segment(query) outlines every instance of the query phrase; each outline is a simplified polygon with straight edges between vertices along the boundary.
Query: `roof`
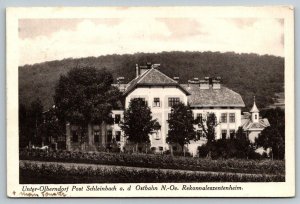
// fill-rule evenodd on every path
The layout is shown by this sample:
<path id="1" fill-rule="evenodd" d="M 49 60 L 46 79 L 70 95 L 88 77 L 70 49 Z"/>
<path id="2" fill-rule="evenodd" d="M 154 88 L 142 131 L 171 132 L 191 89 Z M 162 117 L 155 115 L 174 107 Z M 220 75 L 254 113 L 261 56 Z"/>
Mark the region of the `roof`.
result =
<path id="1" fill-rule="evenodd" d="M 124 95 L 127 95 L 137 87 L 140 86 L 140 87 L 147 86 L 172 86 L 180 88 L 186 95 L 190 95 L 189 91 L 188 91 L 183 87 L 176 81 L 166 75 L 160 71 L 154 68 L 152 68 L 150 69 L 138 77 L 129 82 L 124 93 Z"/>
<path id="2" fill-rule="evenodd" d="M 252 108 L 250 111 L 252 113 L 258 113 L 259 111 L 256 105 L 255 100 Z"/>
<path id="3" fill-rule="evenodd" d="M 222 85 L 220 89 L 214 89 L 211 87 L 208 89 L 200 89 L 198 84 L 190 84 L 189 86 L 186 84 L 182 84 L 183 87 L 188 90 L 191 94 L 192 95 L 188 96 L 188 101 L 191 107 L 218 107 L 222 106 L 227 107 L 245 107 L 244 101 L 240 95 L 232 90 L 223 86 Z"/>
<path id="4" fill-rule="evenodd" d="M 257 129 L 261 129 L 261 130 L 269 126 L 270 126 L 268 119 L 264 118 L 265 119 L 259 119 L 259 122 L 251 122 L 253 121 L 249 118 L 245 119 L 242 119 L 241 123 L 244 130 L 250 130 Z"/>

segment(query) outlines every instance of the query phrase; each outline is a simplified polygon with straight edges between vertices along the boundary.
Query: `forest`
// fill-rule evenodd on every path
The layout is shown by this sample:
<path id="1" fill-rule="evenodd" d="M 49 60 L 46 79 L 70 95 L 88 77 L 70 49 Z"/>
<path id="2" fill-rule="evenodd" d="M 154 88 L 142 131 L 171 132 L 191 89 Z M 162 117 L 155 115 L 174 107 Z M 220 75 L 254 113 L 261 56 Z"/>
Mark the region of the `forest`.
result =
<path id="1" fill-rule="evenodd" d="M 114 79 L 120 76 L 124 76 L 127 83 L 135 77 L 135 64 L 144 64 L 147 62 L 158 63 L 162 65 L 158 69 L 170 77 L 180 77 L 180 83 L 187 83 L 188 80 L 195 77 L 202 78 L 206 76 L 214 77 L 221 76 L 223 85 L 241 94 L 246 105 L 245 111 L 249 111 L 253 103 L 253 96 L 256 95 L 256 103 L 260 109 L 267 108 L 276 102 L 276 97 L 284 91 L 284 58 L 268 55 L 246 54 L 239 54 L 232 52 L 221 53 L 219 52 L 184 52 L 175 51 L 171 52 L 151 53 L 142 53 L 118 55 L 109 55 L 96 57 L 78 58 L 75 59 L 71 58 L 61 60 L 51 61 L 30 65 L 19 66 L 19 103 L 29 107 L 31 102 L 38 98 L 40 99 L 45 110 L 49 109 L 53 104 L 53 96 L 55 91 L 55 87 L 61 74 L 64 75 L 73 68 L 78 67 L 94 67 L 98 69 L 106 69 L 112 73 Z"/>

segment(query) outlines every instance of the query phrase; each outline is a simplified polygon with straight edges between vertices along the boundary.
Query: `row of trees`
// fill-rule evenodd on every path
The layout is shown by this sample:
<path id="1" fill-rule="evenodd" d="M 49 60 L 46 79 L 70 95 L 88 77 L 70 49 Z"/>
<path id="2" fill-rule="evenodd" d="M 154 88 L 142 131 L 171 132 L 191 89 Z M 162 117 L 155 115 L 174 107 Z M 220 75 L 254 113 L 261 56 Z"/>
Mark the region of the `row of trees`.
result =
<path id="1" fill-rule="evenodd" d="M 49 145 L 53 144 L 57 145 L 57 141 L 59 141 L 59 136 L 63 141 L 64 129 L 64 125 L 57 119 L 56 115 L 56 109 L 54 105 L 50 110 L 44 111 L 44 110 L 41 100 L 38 98 L 31 103 L 30 107 L 26 107 L 25 105 L 21 104 L 19 106 L 19 148 L 29 147 Z M 54 148 L 58 147 L 56 146 Z"/>
<path id="2" fill-rule="evenodd" d="M 55 106 L 51 109 L 47 111 L 46 118 L 41 101 L 39 100 L 34 101 L 28 109 L 20 104 L 20 146 L 26 146 L 32 143 L 37 144 L 50 143 L 51 138 L 57 138 L 65 135 L 64 126 L 67 121 L 80 127 L 80 140 L 83 144 L 87 142 L 87 128 L 88 124 L 109 124 L 113 122 L 111 113 L 112 109 L 117 109 L 122 107 L 121 101 L 122 95 L 116 87 L 112 86 L 113 80 L 111 73 L 104 69 L 100 70 L 92 67 L 86 67 L 84 68 L 75 68 L 68 72 L 66 76 L 61 76 L 56 86 L 54 98 Z M 209 113 L 206 118 L 194 120 L 192 110 L 181 102 L 173 106 L 168 120 L 169 130 L 167 140 L 168 144 L 179 144 L 182 148 L 192 140 L 200 139 L 194 127 L 195 123 L 203 129 L 203 135 L 207 140 L 207 156 L 210 157 L 215 147 L 215 128 L 218 124 L 216 117 L 213 113 Z M 143 100 L 138 98 L 131 101 L 129 107 L 124 113 L 124 121 L 121 122 L 121 127 L 128 139 L 138 147 L 138 144 L 149 143 L 149 134 L 159 131 L 161 127 L 157 120 L 153 119 L 151 114 L 151 110 Z M 256 144 L 265 148 L 271 147 L 276 154 L 274 158 L 282 158 L 282 156 L 277 156 L 284 154 L 284 115 L 276 109 L 274 113 L 265 113 L 272 125 L 270 128 L 266 128 L 258 139 Z M 236 138 L 241 139 L 240 143 L 247 139 L 241 137 L 239 130 Z"/>

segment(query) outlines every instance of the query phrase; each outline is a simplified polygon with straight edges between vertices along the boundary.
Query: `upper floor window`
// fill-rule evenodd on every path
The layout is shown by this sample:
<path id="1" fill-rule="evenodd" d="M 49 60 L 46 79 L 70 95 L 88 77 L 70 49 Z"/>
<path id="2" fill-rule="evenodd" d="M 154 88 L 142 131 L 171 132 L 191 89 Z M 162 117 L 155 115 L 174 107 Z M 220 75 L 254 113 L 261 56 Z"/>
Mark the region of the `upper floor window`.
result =
<path id="1" fill-rule="evenodd" d="M 202 136 L 203 138 L 203 131 L 201 130 L 197 130 L 197 137 L 198 141 Z"/>
<path id="2" fill-rule="evenodd" d="M 257 114 L 255 114 L 255 119 L 257 119 Z"/>
<path id="3" fill-rule="evenodd" d="M 160 98 L 154 98 L 153 107 L 160 107 Z"/>
<path id="4" fill-rule="evenodd" d="M 160 137 L 160 134 L 157 130 L 155 133 L 154 131 L 154 137 L 157 141 L 158 140 L 162 137 Z"/>
<path id="5" fill-rule="evenodd" d="M 198 123 L 202 123 L 202 113 L 197 113 L 196 118 Z"/>
<path id="6" fill-rule="evenodd" d="M 231 123 L 235 123 L 235 113 L 230 113 L 229 116 L 229 122 Z"/>
<path id="7" fill-rule="evenodd" d="M 116 124 L 120 123 L 121 117 L 121 115 L 119 114 L 115 114 L 115 123 L 118 123 Z"/>
<path id="8" fill-rule="evenodd" d="M 172 98 L 168 98 L 168 107 L 172 107 L 174 105 L 179 103 L 180 101 L 179 97 L 170 97 Z"/>
<path id="9" fill-rule="evenodd" d="M 141 99 L 145 105 L 148 105 L 147 100 L 145 98 L 141 97 L 135 97 L 135 99 Z"/>
<path id="10" fill-rule="evenodd" d="M 227 113 L 222 113 L 221 116 L 221 123 L 227 123 Z"/>

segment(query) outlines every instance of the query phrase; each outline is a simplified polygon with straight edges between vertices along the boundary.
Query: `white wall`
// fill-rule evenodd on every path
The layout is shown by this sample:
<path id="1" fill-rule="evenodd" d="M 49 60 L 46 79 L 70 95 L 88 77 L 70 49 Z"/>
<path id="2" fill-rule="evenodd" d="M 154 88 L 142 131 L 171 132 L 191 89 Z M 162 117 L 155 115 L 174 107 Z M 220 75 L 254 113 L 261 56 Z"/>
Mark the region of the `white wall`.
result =
<path id="1" fill-rule="evenodd" d="M 164 150 L 168 149 L 168 144 L 167 146 L 166 140 L 168 129 L 168 122 L 167 124 L 168 116 L 168 112 L 169 114 L 171 109 L 172 108 L 168 107 L 168 98 L 171 97 L 179 97 L 181 102 L 182 102 L 187 105 L 187 97 L 184 92 L 178 88 L 174 87 L 154 87 L 144 88 L 140 87 L 142 88 L 137 88 L 126 97 L 125 103 L 125 107 L 128 108 L 130 100 L 134 98 L 143 98 L 147 101 L 148 105 L 151 109 L 153 118 L 157 119 L 161 126 L 160 137 L 159 139 L 154 138 L 154 134 L 150 137 L 151 145 L 156 147 L 160 147 L 160 146 L 164 148 Z M 160 107 L 155 107 L 153 106 L 154 98 L 160 98 Z"/>
<path id="2" fill-rule="evenodd" d="M 194 117 L 196 118 L 197 113 L 202 113 L 202 115 L 204 118 L 206 114 L 207 116 L 207 113 L 212 113 L 212 112 L 216 114 L 218 124 L 216 127 L 216 139 L 221 139 L 221 134 L 222 130 L 227 130 L 227 135 L 228 139 L 229 137 L 230 130 L 234 130 L 236 131 L 241 125 L 241 110 L 240 108 L 236 108 L 232 109 L 228 108 L 228 109 L 215 108 L 213 109 L 193 109 Z M 227 123 L 220 123 L 221 121 L 221 114 L 223 113 L 227 113 Z M 230 123 L 229 120 L 229 113 L 234 113 L 235 115 L 235 121 L 234 123 Z M 197 129 L 201 129 L 196 124 L 195 127 Z"/>

